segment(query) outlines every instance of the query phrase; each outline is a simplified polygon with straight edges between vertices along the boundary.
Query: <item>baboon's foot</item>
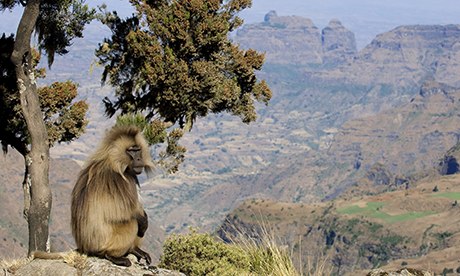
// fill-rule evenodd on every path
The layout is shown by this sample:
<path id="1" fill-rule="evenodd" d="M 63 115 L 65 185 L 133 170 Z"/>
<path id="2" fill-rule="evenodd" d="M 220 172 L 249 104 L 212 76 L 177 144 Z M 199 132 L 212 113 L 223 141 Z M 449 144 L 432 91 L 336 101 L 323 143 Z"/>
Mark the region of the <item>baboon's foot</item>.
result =
<path id="1" fill-rule="evenodd" d="M 110 256 L 106 254 L 104 257 L 106 259 L 117 265 L 122 266 L 128 267 L 131 266 L 131 262 L 128 258 L 124 257 L 118 257 Z"/>
<path id="2" fill-rule="evenodd" d="M 131 253 L 137 257 L 137 258 L 139 262 L 142 258 L 145 259 L 147 264 L 150 265 L 151 263 L 151 259 L 150 255 L 146 252 L 142 250 L 138 247 L 136 247 L 129 253 Z"/>

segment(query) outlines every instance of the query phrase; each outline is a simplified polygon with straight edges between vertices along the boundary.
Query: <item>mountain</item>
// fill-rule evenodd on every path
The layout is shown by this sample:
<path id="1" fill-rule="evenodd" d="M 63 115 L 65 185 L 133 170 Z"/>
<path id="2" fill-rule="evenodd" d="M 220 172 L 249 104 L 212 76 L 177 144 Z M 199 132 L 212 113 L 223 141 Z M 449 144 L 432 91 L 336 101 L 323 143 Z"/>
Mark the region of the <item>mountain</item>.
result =
<path id="1" fill-rule="evenodd" d="M 372 196 L 362 196 L 312 204 L 282 202 L 260 199 L 246 201 L 228 215 L 225 221 L 216 233 L 226 241 L 230 241 L 243 234 L 255 240 L 264 235 L 273 235 L 280 244 L 288 247 L 299 271 L 308 271 L 309 264 L 320 263 L 332 268 L 334 275 L 366 275 L 371 268 L 380 267 L 387 270 L 404 267 L 429 270 L 439 275 L 446 271 L 459 271 L 458 256 L 460 246 L 459 207 L 457 201 L 460 197 L 460 174 L 423 179 L 417 186 L 406 190 L 405 188 Z M 436 185 L 438 190 L 432 189 Z"/>
<path id="2" fill-rule="evenodd" d="M 265 15 L 264 22 L 256 24 L 245 25 L 238 31 L 234 39 L 244 48 L 253 48 L 266 54 L 266 62 L 270 63 L 303 65 L 332 64 L 341 63 L 354 56 L 357 51 L 355 38 L 353 33 L 342 26 L 341 22 L 337 20 L 330 21 L 329 25 L 321 31 L 316 27 L 310 19 L 298 16 L 278 16 L 276 11 L 271 11 Z"/>
<path id="3" fill-rule="evenodd" d="M 297 17 L 280 17 L 272 12 L 266 15 L 264 22 L 246 26 L 234 39 L 245 46 L 267 51 L 268 61 L 259 76 L 267 80 L 275 95 L 267 108 L 259 108 L 260 119 L 254 124 L 246 126 L 225 115 L 219 115 L 197 123 L 185 142 L 188 149 L 188 158 L 177 175 L 156 178 L 145 186 L 153 214 L 161 220 L 167 231 L 180 231 L 192 224 L 211 230 L 217 221 L 222 220 L 227 212 L 247 198 L 266 198 L 295 202 L 315 202 L 336 197 L 354 187 L 359 191 L 374 193 L 415 181 L 434 168 L 448 150 L 456 145 L 459 130 L 455 122 L 458 109 L 458 75 L 445 73 L 457 71 L 456 67 L 460 59 L 455 45 L 460 39 L 457 25 L 435 26 L 402 26 L 380 35 L 369 45 L 346 62 L 333 65 L 324 63 L 311 66 L 317 56 L 301 61 L 311 65 L 291 64 L 292 60 L 301 60 L 290 52 L 274 47 L 278 45 L 289 45 L 290 40 L 296 41 L 298 33 L 305 29 L 304 39 L 322 36 L 310 21 Z M 309 41 L 304 49 L 313 49 Z"/>

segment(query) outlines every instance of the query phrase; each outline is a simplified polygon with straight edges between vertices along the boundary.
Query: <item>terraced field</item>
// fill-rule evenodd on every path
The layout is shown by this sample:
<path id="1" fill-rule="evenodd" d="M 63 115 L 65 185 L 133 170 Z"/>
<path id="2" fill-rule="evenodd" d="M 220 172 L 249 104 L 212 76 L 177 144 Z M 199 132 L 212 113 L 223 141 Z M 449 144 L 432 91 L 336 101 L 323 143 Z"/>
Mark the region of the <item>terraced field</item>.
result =
<path id="1" fill-rule="evenodd" d="M 380 219 L 387 223 L 391 223 L 407 221 L 416 219 L 424 217 L 429 215 L 436 214 L 436 211 L 411 212 L 407 212 L 402 214 L 394 215 L 389 214 L 381 210 L 385 206 L 386 202 L 367 202 L 365 207 L 361 207 L 357 205 L 352 205 L 345 207 L 339 208 L 337 211 L 341 214 L 356 215 L 360 215 L 372 218 Z M 460 192 L 458 195 L 460 200 Z"/>

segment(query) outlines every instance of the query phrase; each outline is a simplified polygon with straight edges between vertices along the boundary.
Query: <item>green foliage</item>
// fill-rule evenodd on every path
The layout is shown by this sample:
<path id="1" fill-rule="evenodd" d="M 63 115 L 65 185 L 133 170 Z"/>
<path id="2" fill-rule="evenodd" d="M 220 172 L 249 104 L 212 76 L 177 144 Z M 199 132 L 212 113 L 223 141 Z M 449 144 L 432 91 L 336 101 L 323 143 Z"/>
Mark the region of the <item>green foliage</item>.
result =
<path id="1" fill-rule="evenodd" d="M 125 114 L 117 117 L 116 125 L 134 125 L 140 128 L 143 132 L 143 133 L 149 144 L 153 144 L 162 143 L 166 141 L 167 135 L 166 129 L 168 125 L 158 120 L 153 121 L 150 125 L 147 119 L 142 114 L 138 113 L 133 114 L 129 113 L 130 114 Z"/>
<path id="2" fill-rule="evenodd" d="M 46 51 L 49 67 L 53 63 L 55 54 L 63 55 L 69 51 L 66 48 L 70 46 L 73 39 L 77 37 L 82 37 L 84 26 L 95 18 L 96 11 L 84 4 L 85 0 L 41 0 L 39 15 L 35 25 L 35 30 L 38 40 L 38 48 L 42 51 Z M 26 5 L 28 1 L 14 0 L 0 0 L 0 11 L 7 9 L 12 9 L 17 5 Z"/>
<path id="3" fill-rule="evenodd" d="M 51 67 L 55 53 L 62 54 L 68 53 L 66 49 L 75 37 L 82 37 L 82 32 L 84 25 L 90 22 L 94 17 L 95 11 L 89 8 L 80 0 L 62 0 L 56 1 L 46 0 L 41 2 L 38 19 L 35 25 L 35 29 L 38 39 L 38 48 L 46 52 L 48 57 L 48 63 Z M 0 39 L 0 138 L 3 151 L 7 150 L 8 144 L 24 155 L 27 153 L 30 138 L 20 106 L 16 77 L 13 64 L 10 59 L 15 41 L 12 35 L 7 38 L 4 33 Z M 70 82 L 54 83 L 49 87 L 38 88 L 40 103 L 43 108 L 43 114 L 49 137 L 49 143 L 70 141 L 82 134 L 87 122 L 85 116 L 88 106 L 84 101 L 72 102 L 76 96 L 76 85 Z M 40 59 L 40 53 L 33 49 L 31 55 L 32 67 L 35 71 L 35 77 L 44 77 L 44 70 L 36 67 Z M 2 0 L 0 4 L 0 10 L 11 9 L 18 5 L 26 5 L 28 1 Z"/>
<path id="4" fill-rule="evenodd" d="M 0 3 L 0 11 L 3 11 L 7 9 L 12 9 L 15 5 L 19 4 L 25 1 L 17 0 L 1 0 Z"/>
<path id="5" fill-rule="evenodd" d="M 405 237 L 397 235 L 388 235 L 390 236 L 385 236 L 381 237 L 380 242 L 381 240 L 381 244 L 387 247 L 393 247 L 398 245 L 405 241 L 406 239 Z"/>
<path id="6" fill-rule="evenodd" d="M 436 240 L 436 244 L 435 246 L 439 248 L 446 248 L 448 245 L 448 240 L 453 234 L 453 233 L 447 231 L 443 232 L 433 233 L 432 235 Z"/>
<path id="7" fill-rule="evenodd" d="M 56 82 L 48 86 L 42 87 L 37 89 L 37 93 L 39 98 L 44 120 L 48 131 L 48 142 L 51 147 L 56 142 L 68 142 L 80 136 L 83 132 L 87 124 L 85 117 L 88 109 L 88 104 L 84 101 L 74 101 L 77 95 L 77 85 L 69 80 L 65 82 Z M 14 38 L 12 35 L 7 38 L 4 34 L 0 39 L 0 70 L 1 74 L 0 79 L 0 140 L 4 152 L 6 152 L 8 144 L 24 155 L 28 152 L 28 147 L 30 140 L 29 135 L 21 109 L 20 104 L 19 95 L 17 91 L 16 77 L 10 57 L 13 50 Z M 40 53 L 32 48 L 32 64 L 37 78 L 46 76 L 44 68 L 37 68 L 40 58 Z"/>
<path id="8" fill-rule="evenodd" d="M 77 85 L 69 80 L 65 82 L 56 82 L 48 86 L 39 88 L 37 92 L 39 96 L 41 106 L 44 116 L 45 123 L 47 127 L 49 143 L 51 145 L 55 142 L 68 142 L 80 136 L 83 132 L 87 124 L 85 117 L 89 105 L 83 100 L 72 103 L 77 95 Z"/>
<path id="9" fill-rule="evenodd" d="M 184 158 L 185 148 L 178 143 L 183 134 L 183 130 L 189 131 L 198 117 L 204 117 L 210 113 L 229 112 L 242 118 L 243 122 L 248 123 L 256 119 L 255 101 L 267 103 L 271 97 L 271 92 L 265 81 L 258 81 L 254 71 L 262 69 L 263 55 L 253 50 L 243 51 L 229 40 L 229 33 L 241 25 L 243 21 L 235 15 L 252 4 L 250 0 L 208 1 L 203 0 L 169 1 L 148 1 L 136 0 L 130 2 L 136 7 L 137 15 L 123 20 L 119 18 L 116 12 L 110 13 L 101 8 L 104 13 L 98 18 L 112 30 L 112 37 L 102 43 L 96 53 L 104 69 L 102 80 L 116 87 L 116 99 L 105 98 L 106 113 L 112 117 L 118 110 L 123 114 L 141 113 L 145 115 L 144 133 L 151 144 L 167 142 L 165 150 L 160 153 L 160 164 L 174 173 Z"/>
<path id="10" fill-rule="evenodd" d="M 3 150 L 5 153 L 9 144 L 23 154 L 27 151 L 27 130 L 21 113 L 19 99 L 15 93 L 17 90 L 16 80 L 13 63 L 10 61 L 10 57 L 13 50 L 14 43 L 14 39 L 13 35 L 6 37 L 4 33 L 0 39 L 0 138 Z"/>
<path id="11" fill-rule="evenodd" d="M 258 81 L 254 71 L 261 69 L 264 57 L 253 50 L 244 51 L 230 41 L 228 37 L 229 33 L 241 25 L 243 21 L 235 15 L 252 4 L 250 0 L 208 1 L 203 0 L 169 1 L 149 1 L 133 0 L 137 12 L 135 16 L 122 20 L 114 13 L 106 12 L 99 19 L 112 30 L 112 37 L 101 44 L 96 54 L 104 66 L 103 81 L 107 81 L 116 88 L 116 99 L 104 99 L 107 113 L 112 116 L 119 110 L 122 114 L 142 112 L 149 121 L 160 120 L 187 130 L 191 129 L 195 120 L 210 113 L 229 112 L 240 117 L 245 123 L 256 120 L 255 101 L 267 103 L 271 97 L 271 92 L 265 81 Z M 178 130 L 174 129 L 175 133 L 168 136 L 180 137 Z"/>
<path id="12" fill-rule="evenodd" d="M 37 34 L 39 44 L 38 45 L 39 49 L 46 52 L 50 67 L 54 60 L 54 56 L 56 53 L 60 55 L 66 54 L 68 51 L 66 48 L 71 45 L 72 39 L 83 36 L 83 30 L 85 25 L 95 18 L 96 11 L 93 9 L 89 9 L 87 5 L 84 4 L 84 0 L 61 0 L 57 1 L 49 0 L 44 0 L 40 6 L 40 13 L 36 23 L 35 30 Z"/>
<path id="13" fill-rule="evenodd" d="M 406 242 L 408 238 L 394 234 L 386 235 L 379 238 L 379 243 L 374 246 L 370 247 L 366 245 L 362 245 L 360 249 L 361 253 L 359 254 L 365 254 L 364 251 L 370 251 L 373 255 L 368 259 L 373 265 L 373 267 L 377 267 L 388 262 L 393 256 L 392 254 L 397 250 L 396 248 L 400 247 L 402 243 Z M 365 255 L 360 255 L 363 256 Z"/>
<path id="14" fill-rule="evenodd" d="M 166 149 L 160 152 L 158 164 L 171 174 L 177 171 L 179 166 L 183 161 L 185 157 L 186 148 L 180 145 L 179 141 L 183 134 L 182 130 L 177 128 L 173 129 L 168 133 L 167 129 L 172 127 L 170 123 L 166 123 L 158 119 L 155 119 L 150 122 L 140 113 L 129 113 L 117 117 L 116 125 L 135 125 L 141 129 L 145 137 L 150 145 L 167 142 Z"/>
<path id="15" fill-rule="evenodd" d="M 171 235 L 165 242 L 163 248 L 163 254 L 161 257 L 159 266 L 169 269 L 180 271 L 190 276 L 197 275 L 239 275 L 249 271 L 250 267 L 249 259 L 246 253 L 241 249 L 233 245 L 229 245 L 215 239 L 208 234 L 200 234 L 194 231 L 185 235 Z"/>

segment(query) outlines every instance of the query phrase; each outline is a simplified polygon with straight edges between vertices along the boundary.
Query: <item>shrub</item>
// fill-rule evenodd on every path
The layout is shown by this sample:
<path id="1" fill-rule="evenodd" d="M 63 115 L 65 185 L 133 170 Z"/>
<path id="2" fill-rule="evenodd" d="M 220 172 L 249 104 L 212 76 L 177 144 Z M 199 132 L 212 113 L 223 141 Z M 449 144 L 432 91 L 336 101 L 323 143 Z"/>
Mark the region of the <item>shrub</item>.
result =
<path id="1" fill-rule="evenodd" d="M 197 233 L 194 229 L 190 233 L 182 235 L 172 234 L 165 242 L 163 246 L 163 255 L 161 256 L 159 266 L 167 269 L 180 271 L 190 276 L 197 275 L 251 275 L 296 276 L 300 274 L 295 269 L 289 254 L 277 245 L 272 237 L 265 235 L 257 242 L 247 238 L 242 238 L 232 244 L 228 244 L 214 238 L 210 234 L 204 233 Z"/>
<path id="2" fill-rule="evenodd" d="M 163 246 L 163 254 L 161 257 L 159 266 L 168 269 L 180 271 L 190 276 L 197 275 L 240 275 L 249 270 L 250 265 L 248 257 L 243 250 L 235 246 L 229 245 L 215 239 L 211 235 L 198 233 L 194 229 L 188 234 L 180 235 L 174 234 L 169 237 L 165 242 Z"/>

